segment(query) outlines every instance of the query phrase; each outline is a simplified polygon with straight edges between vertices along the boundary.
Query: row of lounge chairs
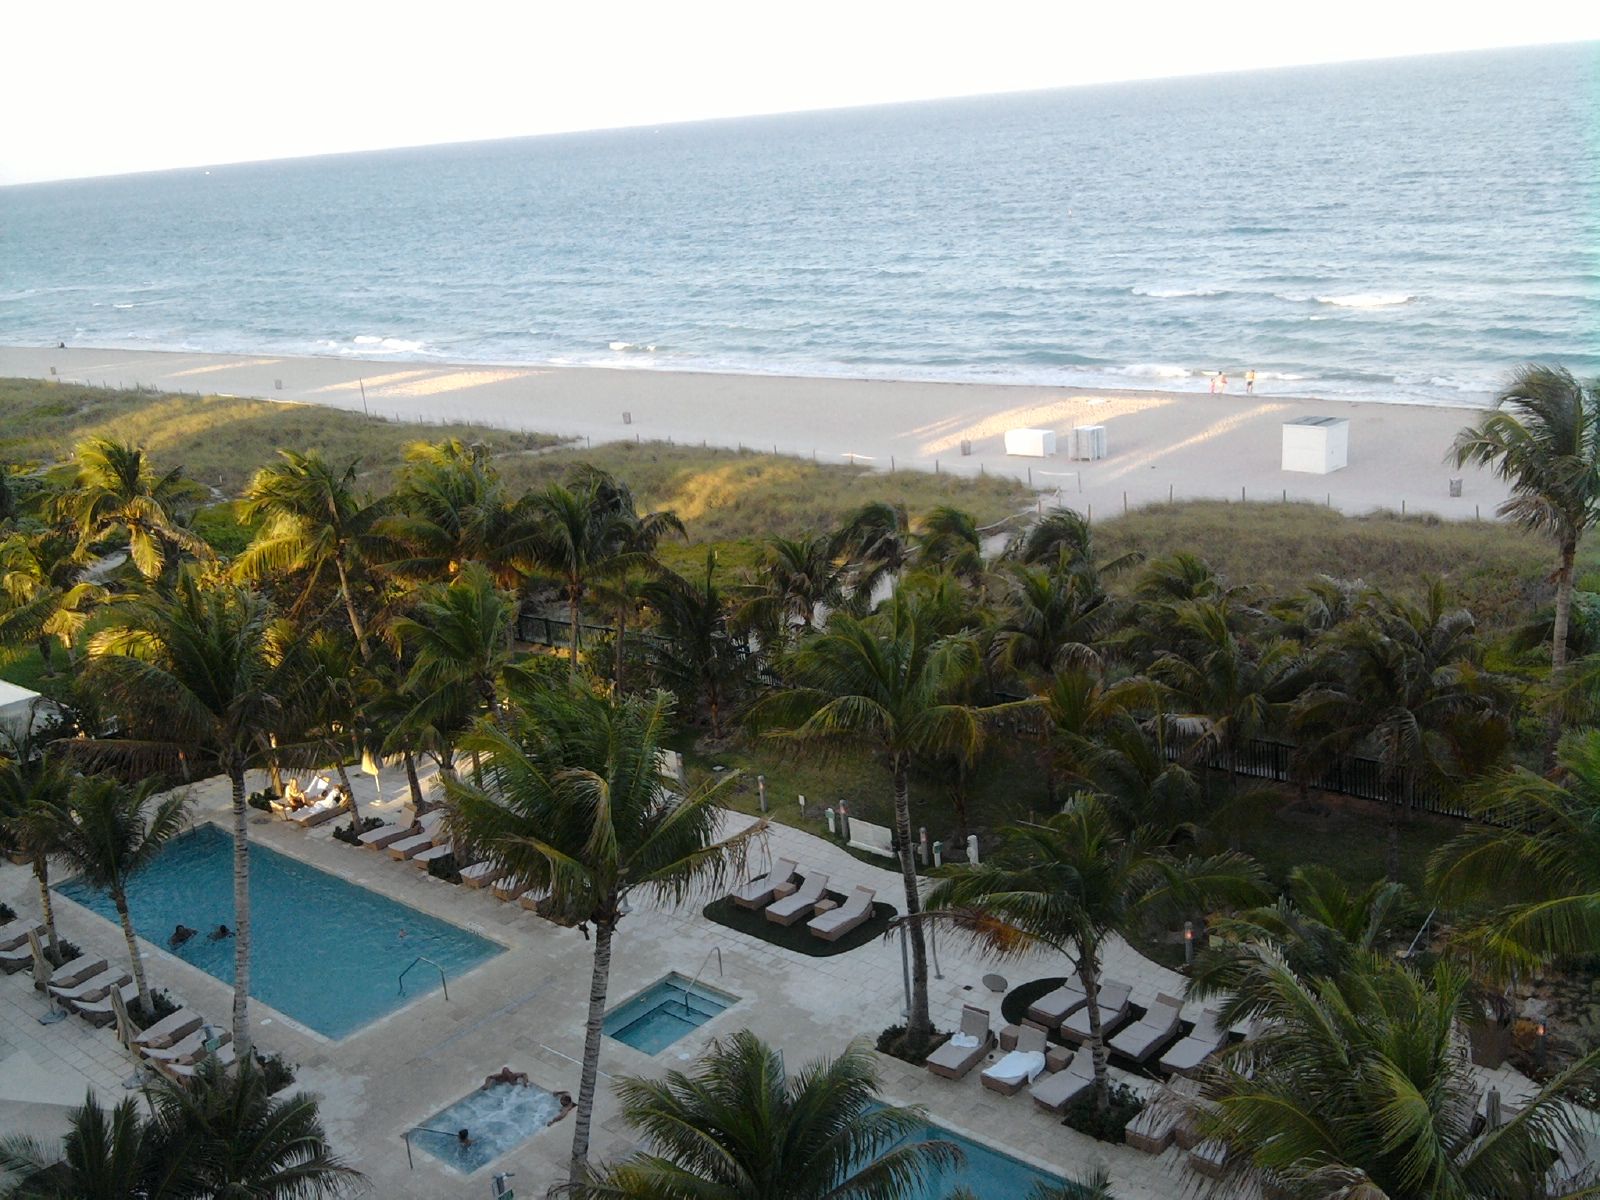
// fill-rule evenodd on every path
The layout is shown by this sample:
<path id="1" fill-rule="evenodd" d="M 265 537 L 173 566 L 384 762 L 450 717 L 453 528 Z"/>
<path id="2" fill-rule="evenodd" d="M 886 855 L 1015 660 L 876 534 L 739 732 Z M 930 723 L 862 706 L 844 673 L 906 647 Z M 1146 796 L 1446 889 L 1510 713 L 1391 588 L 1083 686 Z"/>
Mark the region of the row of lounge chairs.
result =
<path id="1" fill-rule="evenodd" d="M 1179 1038 L 1182 1002 L 1168 994 L 1159 994 L 1144 1016 L 1123 1030 L 1131 1015 L 1131 987 L 1126 983 L 1108 980 L 1100 986 L 1097 1005 L 1101 1031 L 1110 1051 L 1143 1066 L 1165 1047 L 1158 1064 L 1162 1072 L 1185 1074 L 1197 1069 L 1203 1061 L 1227 1044 L 1229 1035 L 1217 1009 L 1205 1009 L 1189 1034 Z M 1091 1021 L 1085 992 L 1079 979 L 1073 977 L 1029 1006 L 1028 1020 L 1071 1041 L 1084 1042 L 1090 1037 Z"/>
<path id="2" fill-rule="evenodd" d="M 471 862 L 468 853 L 450 838 L 444 824 L 445 812 L 437 809 L 424 814 L 415 821 L 389 823 L 358 835 L 357 842 L 363 848 L 383 852 L 396 861 L 405 861 L 424 869 L 432 862 L 450 856 L 457 860 L 462 885 L 476 889 L 490 888 L 497 898 L 505 902 L 518 901 L 526 910 L 538 912 L 550 895 L 549 889 L 532 889 L 529 884 L 509 879 L 501 868 L 488 861 Z"/>
<path id="3" fill-rule="evenodd" d="M 875 889 L 857 885 L 836 907 L 828 896 L 829 876 L 817 871 L 807 872 L 797 883 L 798 863 L 791 859 L 779 859 L 767 874 L 744 883 L 729 893 L 733 903 L 746 909 L 762 911 L 768 921 L 788 927 L 809 916 L 806 927 L 813 935 L 830 942 L 837 940 L 866 921 L 871 915 L 875 898 Z"/>

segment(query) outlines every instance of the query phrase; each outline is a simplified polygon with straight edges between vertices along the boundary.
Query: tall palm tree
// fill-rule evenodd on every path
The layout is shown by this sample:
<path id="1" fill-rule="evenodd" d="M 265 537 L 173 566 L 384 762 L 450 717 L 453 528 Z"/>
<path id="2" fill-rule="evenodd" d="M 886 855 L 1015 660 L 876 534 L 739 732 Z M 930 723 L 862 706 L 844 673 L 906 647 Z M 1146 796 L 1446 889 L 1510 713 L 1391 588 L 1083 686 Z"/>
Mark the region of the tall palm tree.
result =
<path id="1" fill-rule="evenodd" d="M 26 731 L 0 730 L 0 845 L 27 858 L 36 880 L 50 953 L 56 955 L 59 941 L 55 922 L 50 879 L 50 859 L 56 853 L 75 778 L 63 756 L 50 754 Z"/>
<path id="2" fill-rule="evenodd" d="M 931 1030 L 928 1011 L 926 946 L 921 924 L 914 919 L 921 909 L 910 810 L 910 777 L 917 762 L 930 756 L 957 754 L 974 760 L 984 740 L 984 726 L 977 709 L 958 698 L 980 665 L 976 643 L 969 635 L 933 636 L 913 600 L 896 595 L 877 616 L 862 619 L 836 613 L 826 631 L 799 645 L 782 668 L 790 686 L 761 700 L 750 713 L 752 723 L 776 736 L 824 747 L 849 745 L 869 747 L 886 755 L 892 779 L 894 824 L 912 952 L 912 998 L 907 1030 L 912 1038 L 926 1038 Z"/>
<path id="3" fill-rule="evenodd" d="M 239 1057 L 247 1057 L 251 1041 L 248 1013 L 251 937 L 246 769 L 265 758 L 281 722 L 293 673 L 288 633 L 274 622 L 266 600 L 244 587 L 205 583 L 192 568 L 180 573 L 170 596 L 145 598 L 117 607 L 115 622 L 90 639 L 87 679 L 101 690 L 132 736 L 88 745 L 89 751 L 176 770 L 218 771 L 229 778 L 232 798 L 235 969 L 232 1032 Z"/>
<path id="4" fill-rule="evenodd" d="M 68 1130 L 57 1152 L 35 1139 L 14 1134 L 0 1140 L 0 1170 L 12 1176 L 9 1185 L 0 1182 L 0 1196 L 10 1200 L 119 1200 L 148 1195 L 154 1200 L 164 1200 L 174 1194 L 169 1190 L 148 1191 L 155 1169 L 153 1142 L 135 1097 L 127 1096 L 108 1112 L 90 1089 L 82 1106 L 70 1113 Z"/>
<path id="5" fill-rule="evenodd" d="M 1568 734 L 1559 745 L 1554 778 L 1516 766 L 1491 774 L 1466 793 L 1477 820 L 1431 856 L 1428 871 L 1430 887 L 1442 903 L 1486 902 L 1491 909 L 1461 932 L 1463 942 L 1491 972 L 1502 976 L 1567 955 L 1590 953 L 1600 941 L 1600 731 L 1586 730 Z"/>
<path id="6" fill-rule="evenodd" d="M 1085 993 L 1098 1108 L 1109 1105 L 1108 1054 L 1098 1006 L 1103 950 L 1111 937 L 1133 935 L 1154 912 L 1181 907 L 1189 911 L 1218 902 L 1243 903 L 1259 901 L 1264 894 L 1259 871 L 1249 859 L 1234 853 L 1179 859 L 1164 847 L 1165 835 L 1147 827 L 1124 834 L 1099 798 L 1079 794 L 1058 814 L 1041 822 L 1007 827 L 986 863 L 951 868 L 929 896 L 930 915 L 958 926 L 986 951 L 1003 956 L 1050 950 L 1076 958 L 1075 971 Z"/>
<path id="7" fill-rule="evenodd" d="M 261 522 L 261 528 L 247 549 L 235 560 L 234 569 L 247 580 L 304 571 L 306 580 L 301 602 L 315 591 L 330 567 L 336 576 L 339 592 L 362 659 L 370 658 L 366 621 L 359 609 L 351 578 L 363 570 L 377 543 L 372 529 L 388 510 L 387 501 L 361 500 L 355 490 L 359 458 L 338 469 L 314 449 L 303 454 L 280 449 L 280 462 L 259 469 L 243 495 L 239 516 L 243 523 Z"/>
<path id="8" fill-rule="evenodd" d="M 950 505 L 939 505 L 928 511 L 919 521 L 919 529 L 915 536 L 916 548 L 913 561 L 920 568 L 947 572 L 963 580 L 974 580 L 983 573 L 982 536 L 972 515 Z"/>
<path id="9" fill-rule="evenodd" d="M 148 779 L 132 786 L 106 776 L 80 778 L 74 787 L 57 836 L 55 855 L 76 870 L 89 885 L 106 891 L 113 903 L 123 931 L 141 1007 L 147 1014 L 154 1011 L 145 977 L 142 958 L 128 905 L 127 888 L 130 879 L 152 862 L 170 840 L 182 830 L 188 818 L 189 798 L 179 794 L 158 795 L 159 780 Z"/>
<path id="10" fill-rule="evenodd" d="M 879 1081 L 872 1053 L 856 1042 L 834 1059 L 811 1062 L 790 1077 L 781 1054 L 745 1029 L 709 1049 L 691 1075 L 674 1070 L 661 1079 L 623 1078 L 616 1084 L 624 1120 L 639 1133 L 648 1149 L 601 1170 L 595 1179 L 580 1183 L 564 1192 L 576 1200 L 670 1200 L 690 1196 L 708 1200 L 889 1200 L 920 1192 L 961 1159 L 959 1150 L 947 1141 L 914 1139 L 924 1123 L 920 1110 L 881 1104 L 876 1098 Z"/>
<path id="11" fill-rule="evenodd" d="M 202 558 L 211 557 L 207 543 L 182 524 L 206 493 L 197 484 L 183 478 L 181 466 L 158 476 L 146 453 L 139 447 L 98 436 L 79 444 L 69 485 L 56 496 L 57 513 L 77 530 L 80 554 L 107 537 L 119 533 L 127 538 L 130 556 L 137 570 L 148 580 L 160 574 L 172 550 Z"/>
<path id="12" fill-rule="evenodd" d="M 993 642 L 1000 664 L 1033 680 L 1049 681 L 1057 671 L 1067 668 L 1093 669 L 1100 666 L 1100 654 L 1095 645 L 1115 621 L 1116 609 L 1109 597 L 1081 573 L 1013 565 L 1006 575 L 1007 591 Z"/>
<path id="13" fill-rule="evenodd" d="M 1579 542 L 1595 523 L 1600 507 L 1600 387 L 1580 383 L 1566 369 L 1530 364 L 1519 368 L 1498 398 L 1497 407 L 1477 424 L 1459 431 L 1450 453 L 1457 466 L 1471 463 L 1492 468 L 1496 475 L 1511 484 L 1510 496 L 1496 511 L 1524 528 L 1549 535 L 1558 545 L 1559 565 L 1555 573 L 1556 597 L 1552 645 L 1552 664 L 1558 674 L 1567 662 L 1567 634 L 1573 587 L 1574 562 Z"/>
<path id="14" fill-rule="evenodd" d="M 34 641 L 47 668 L 50 664 L 52 647 L 57 641 L 70 653 L 97 607 L 109 598 L 106 587 L 85 576 L 86 564 L 72 537 L 53 529 L 35 533 L 13 532 L 0 541 L 0 589 L 7 603 L 0 611 L 0 645 L 13 646 Z"/>
<path id="15" fill-rule="evenodd" d="M 1101 579 L 1124 571 L 1143 562 L 1142 552 L 1130 551 L 1104 561 L 1096 559 L 1092 528 L 1084 516 L 1070 509 L 1059 509 L 1035 521 L 1013 539 L 1004 554 L 1028 566 L 1043 566 L 1058 571 L 1065 570 L 1082 576 L 1095 592 L 1101 590 Z"/>
<path id="16" fill-rule="evenodd" d="M 1471 1006 L 1471 981 L 1461 967 L 1444 960 L 1426 975 L 1375 953 L 1360 952 L 1348 968 L 1332 979 L 1301 978 L 1266 947 L 1257 947 L 1233 1000 L 1223 1005 L 1223 1021 L 1258 1017 L 1258 1035 L 1230 1052 L 1201 1079 L 1206 1095 L 1193 1116 L 1201 1136 L 1218 1139 L 1231 1150 L 1224 1187 L 1234 1187 L 1244 1173 L 1265 1172 L 1287 1196 L 1317 1198 L 1360 1194 L 1493 1200 L 1509 1196 L 1542 1196 L 1551 1147 L 1565 1146 L 1577 1134 L 1574 1094 L 1595 1079 L 1599 1050 L 1542 1086 L 1514 1118 L 1479 1134 L 1474 1119 L 1484 1084 L 1461 1051 L 1461 1020 Z"/>
<path id="17" fill-rule="evenodd" d="M 854 576 L 851 591 L 852 606 L 860 613 L 870 608 L 873 595 L 884 581 L 897 582 L 915 551 L 908 513 L 903 505 L 882 501 L 867 503 L 850 515 L 834 538 L 835 548 L 845 559 Z"/>
<path id="18" fill-rule="evenodd" d="M 502 728 L 485 722 L 462 744 L 483 757 L 481 787 L 448 776 L 445 781 L 451 833 L 516 881 L 548 894 L 555 917 L 593 927 L 594 951 L 582 1068 L 575 1118 L 571 1168 L 574 1183 L 585 1178 L 602 1031 L 615 933 L 635 892 L 676 904 L 720 885 L 727 874 L 741 870 L 747 843 L 765 830 L 759 823 L 730 838 L 717 840 L 716 787 L 698 788 L 683 797 L 670 797 L 659 763 L 670 728 L 672 706 L 665 694 L 607 698 L 570 679 L 564 686 L 523 691 L 519 713 Z"/>
<path id="19" fill-rule="evenodd" d="M 729 631 L 726 598 L 715 579 L 716 551 L 707 549 L 705 570 L 693 580 L 667 570 L 644 584 L 639 591 L 646 606 L 657 616 L 656 637 L 651 648 L 651 663 L 657 679 L 688 704 L 704 705 L 709 715 L 713 738 L 722 738 L 724 708 L 739 690 L 749 670 L 746 656 Z"/>
<path id="20" fill-rule="evenodd" d="M 231 1070 L 210 1056 L 202 1062 L 188 1087 L 164 1081 L 154 1090 L 155 1126 L 176 1194 L 188 1197 L 249 1197 L 264 1200 L 314 1200 L 356 1193 L 364 1182 L 361 1175 L 341 1161 L 328 1144 L 314 1096 L 302 1091 L 286 1096 L 270 1094 L 265 1076 L 252 1057 L 241 1058 Z"/>

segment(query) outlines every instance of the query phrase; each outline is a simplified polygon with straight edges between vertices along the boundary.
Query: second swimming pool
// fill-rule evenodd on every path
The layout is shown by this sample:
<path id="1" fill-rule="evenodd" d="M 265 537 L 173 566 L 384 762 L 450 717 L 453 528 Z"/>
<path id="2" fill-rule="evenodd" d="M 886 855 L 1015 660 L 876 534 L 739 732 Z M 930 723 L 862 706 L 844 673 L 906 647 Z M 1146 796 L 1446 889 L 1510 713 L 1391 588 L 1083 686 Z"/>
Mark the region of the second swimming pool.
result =
<path id="1" fill-rule="evenodd" d="M 252 845 L 250 890 L 252 917 L 251 992 L 254 997 L 329 1038 L 342 1038 L 426 992 L 440 988 L 439 971 L 421 963 L 406 976 L 404 996 L 399 992 L 398 975 L 419 956 L 434 960 L 451 979 L 503 952 L 499 944 L 259 845 Z M 174 840 L 128 887 L 129 906 L 137 931 L 144 939 L 162 946 L 179 923 L 200 932 L 171 952 L 220 980 L 233 983 L 235 946 L 231 938 L 212 940 L 208 932 L 233 923 L 232 836 L 208 823 Z M 117 918 L 109 896 L 73 879 L 56 890 L 115 922 Z M 372 853 L 351 848 L 351 857 Z"/>

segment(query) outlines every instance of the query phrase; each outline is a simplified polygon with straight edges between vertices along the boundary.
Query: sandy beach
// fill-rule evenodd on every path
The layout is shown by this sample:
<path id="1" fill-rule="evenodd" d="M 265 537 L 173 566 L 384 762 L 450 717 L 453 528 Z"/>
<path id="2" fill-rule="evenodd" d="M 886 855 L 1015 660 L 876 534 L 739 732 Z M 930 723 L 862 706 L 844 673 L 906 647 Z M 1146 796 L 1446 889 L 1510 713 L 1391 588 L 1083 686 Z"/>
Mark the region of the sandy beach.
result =
<path id="1" fill-rule="evenodd" d="M 1459 519 L 1490 516 L 1505 494 L 1505 486 L 1484 472 L 1447 465 L 1443 457 L 1455 433 L 1483 410 L 1281 397 L 713 374 L 635 370 L 79 349 L 0 348 L 0 375 L 313 403 L 407 420 L 452 420 L 591 440 L 671 440 L 813 457 L 820 462 L 856 461 L 880 469 L 918 469 L 967 474 L 1004 472 L 1029 481 L 1045 498 L 1104 515 L 1166 499 L 1304 500 L 1356 514 L 1386 507 Z M 1281 471 L 1281 425 L 1308 415 L 1349 419 L 1349 466 L 1328 475 Z M 1005 455 L 1003 433 L 1018 426 L 1056 430 L 1059 453 L 1044 459 Z M 1104 425 L 1108 452 L 1103 461 L 1081 462 L 1069 458 L 1072 430 L 1083 425 Z M 1460 477 L 1462 496 L 1449 497 L 1449 480 Z"/>

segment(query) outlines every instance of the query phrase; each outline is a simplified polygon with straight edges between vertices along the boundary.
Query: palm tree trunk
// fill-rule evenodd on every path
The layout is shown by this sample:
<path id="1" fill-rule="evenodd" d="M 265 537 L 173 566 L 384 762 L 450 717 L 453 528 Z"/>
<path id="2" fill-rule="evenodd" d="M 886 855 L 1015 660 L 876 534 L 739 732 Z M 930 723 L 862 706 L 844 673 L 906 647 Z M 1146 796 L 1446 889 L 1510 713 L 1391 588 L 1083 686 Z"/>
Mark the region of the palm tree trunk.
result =
<path id="1" fill-rule="evenodd" d="M 627 612 L 625 606 L 619 606 L 616 615 L 616 636 L 614 662 L 614 691 L 619 696 L 623 694 L 625 663 L 625 642 L 627 623 Z"/>
<path id="2" fill-rule="evenodd" d="M 894 788 L 894 812 L 902 877 L 904 882 L 907 928 L 912 954 L 912 993 L 907 1025 L 907 1040 L 915 1044 L 931 1034 L 928 994 L 928 962 L 925 938 L 921 922 L 915 918 L 921 913 L 919 886 L 916 870 L 909 809 L 909 755 L 898 751 L 893 758 Z"/>
<path id="3" fill-rule="evenodd" d="M 1098 1006 L 1099 986 L 1099 971 L 1096 954 L 1093 947 L 1080 947 L 1079 974 L 1087 1000 L 1087 1012 L 1090 1030 L 1089 1039 L 1094 1071 L 1094 1092 L 1097 1111 L 1105 1111 L 1109 1104 L 1108 1054 L 1103 1035 L 1103 1028 Z"/>
<path id="4" fill-rule="evenodd" d="M 39 889 L 42 919 L 45 926 L 49 950 L 52 961 L 57 957 L 59 947 L 49 883 L 49 868 L 48 857 L 41 854 L 33 858 L 33 869 Z"/>
<path id="5" fill-rule="evenodd" d="M 1390 800 L 1387 827 L 1386 869 L 1388 880 L 1392 882 L 1400 882 L 1400 844 L 1401 804 Z"/>
<path id="6" fill-rule="evenodd" d="M 608 988 L 614 926 L 613 920 L 596 920 L 595 925 L 595 941 L 587 1021 L 579 1091 L 574 1116 L 575 1121 L 569 1173 L 570 1183 L 581 1183 L 587 1178 L 590 1133 L 598 1072 L 598 1062 L 602 1041 L 602 1028 Z"/>
<path id="7" fill-rule="evenodd" d="M 1552 656 L 1553 670 L 1558 674 L 1567 663 L 1567 646 L 1573 585 L 1576 538 L 1563 538 L 1561 546 L 1561 565 L 1556 578 L 1555 612 L 1552 645 Z"/>
<path id="8" fill-rule="evenodd" d="M 242 1061 L 248 1058 L 251 1046 L 248 1006 L 250 979 L 250 959 L 251 927 L 249 881 L 249 846 L 244 768 L 237 762 L 230 767 L 234 832 L 234 852 L 233 856 L 235 971 L 232 1013 L 232 1033 L 236 1056 Z"/>
<path id="9" fill-rule="evenodd" d="M 355 607 L 346 569 L 341 556 L 335 555 L 335 561 L 341 594 L 363 663 L 370 661 L 370 649 L 368 645 L 364 626 Z"/>
<path id="10" fill-rule="evenodd" d="M 568 595 L 570 614 L 570 647 L 569 670 L 571 675 L 576 676 L 578 669 L 578 663 L 580 624 L 579 601 L 581 594 L 581 584 L 569 580 Z"/>
<path id="11" fill-rule="evenodd" d="M 422 792 L 413 754 L 408 748 L 402 751 L 402 758 L 413 805 L 414 815 L 421 816 L 426 810 L 426 802 Z"/>
<path id="12" fill-rule="evenodd" d="M 142 961 L 124 890 L 120 887 L 112 889 L 112 899 L 120 921 L 129 953 L 131 969 L 138 993 L 140 1006 L 147 1017 L 154 1012 L 148 989 Z"/>
<path id="13" fill-rule="evenodd" d="M 343 789 L 350 802 L 352 827 L 359 831 L 360 821 L 359 807 L 356 798 L 355 792 L 349 778 L 345 764 L 341 758 L 335 760 L 336 771 Z"/>

